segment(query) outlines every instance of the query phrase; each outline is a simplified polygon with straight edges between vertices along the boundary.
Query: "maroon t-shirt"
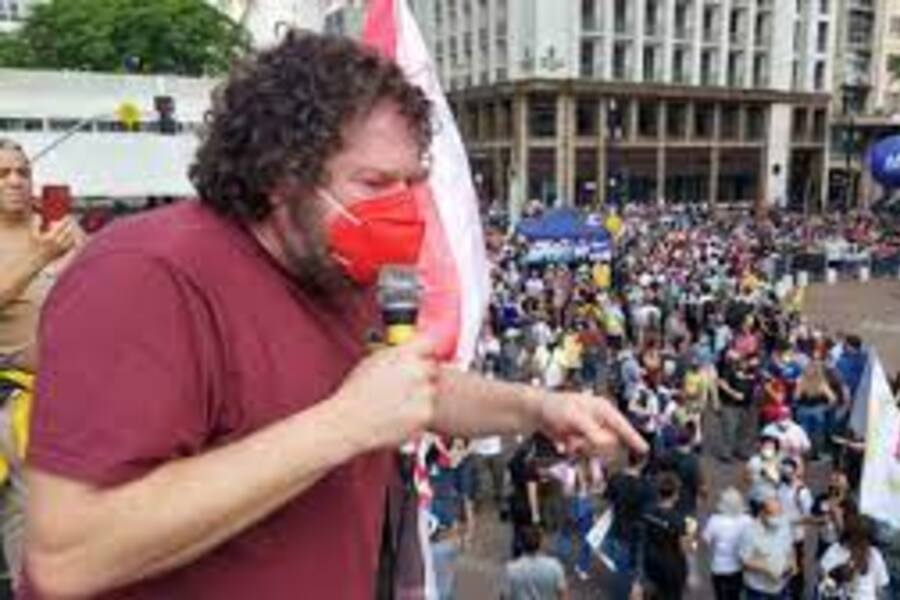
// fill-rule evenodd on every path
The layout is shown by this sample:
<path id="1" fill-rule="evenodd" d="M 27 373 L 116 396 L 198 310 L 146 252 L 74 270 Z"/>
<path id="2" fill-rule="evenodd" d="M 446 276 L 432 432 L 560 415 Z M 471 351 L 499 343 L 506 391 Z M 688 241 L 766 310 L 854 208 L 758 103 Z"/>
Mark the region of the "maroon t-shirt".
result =
<path id="1" fill-rule="evenodd" d="M 94 240 L 58 282 L 43 312 L 41 327 L 41 365 L 28 460 L 36 469 L 101 486 L 112 486 L 138 478 L 171 459 L 196 455 L 238 439 L 327 398 L 364 354 L 365 335 L 375 313 L 361 293 L 329 304 L 303 293 L 245 230 L 192 201 L 117 224 Z M 182 569 L 122 591 L 110 597 L 179 599 L 373 598 L 385 487 L 391 468 L 385 452 L 360 457 L 326 475 L 316 485 L 248 531 Z"/>

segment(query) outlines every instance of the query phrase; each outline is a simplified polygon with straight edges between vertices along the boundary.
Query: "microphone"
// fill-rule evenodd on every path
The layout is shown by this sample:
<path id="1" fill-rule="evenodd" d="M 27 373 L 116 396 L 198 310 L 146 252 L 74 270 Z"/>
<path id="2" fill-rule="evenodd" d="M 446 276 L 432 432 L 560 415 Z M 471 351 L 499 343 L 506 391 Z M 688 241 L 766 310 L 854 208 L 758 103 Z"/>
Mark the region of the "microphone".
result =
<path id="1" fill-rule="evenodd" d="M 381 309 L 383 322 L 385 330 L 385 340 L 388 345 L 393 346 L 401 345 L 413 338 L 416 332 L 416 324 L 421 298 L 421 287 L 415 267 L 402 265 L 388 265 L 380 269 L 377 286 L 377 301 Z"/>

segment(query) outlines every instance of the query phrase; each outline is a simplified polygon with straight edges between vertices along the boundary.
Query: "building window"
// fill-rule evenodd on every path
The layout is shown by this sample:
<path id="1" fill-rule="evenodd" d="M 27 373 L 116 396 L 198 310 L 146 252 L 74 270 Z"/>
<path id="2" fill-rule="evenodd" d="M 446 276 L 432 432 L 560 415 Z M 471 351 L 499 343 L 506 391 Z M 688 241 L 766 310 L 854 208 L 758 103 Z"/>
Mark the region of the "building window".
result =
<path id="1" fill-rule="evenodd" d="M 638 121 L 637 125 L 638 129 L 638 136 L 642 138 L 654 138 L 658 137 L 658 133 L 659 109 L 657 101 L 651 100 L 649 101 L 641 101 L 638 105 Z"/>
<path id="2" fill-rule="evenodd" d="M 646 0 L 644 17 L 645 17 L 646 28 L 645 32 L 647 36 L 653 37 L 662 35 L 661 16 L 662 12 L 659 5 L 659 0 Z"/>
<path id="3" fill-rule="evenodd" d="M 723 104 L 721 110 L 721 123 L 720 136 L 722 140 L 733 140 L 738 138 L 740 129 L 739 124 L 739 117 L 740 111 L 738 105 L 728 104 Z"/>
<path id="4" fill-rule="evenodd" d="M 765 108 L 758 106 L 750 106 L 746 112 L 746 126 L 745 137 L 747 141 L 759 141 L 763 139 L 765 135 Z"/>
<path id="5" fill-rule="evenodd" d="M 744 83 L 743 71 L 744 59 L 744 54 L 739 51 L 731 51 L 728 58 L 727 85 L 730 87 L 743 87 Z"/>
<path id="6" fill-rule="evenodd" d="M 814 89 L 817 91 L 825 91 L 826 87 L 826 66 L 824 60 L 819 60 L 815 62 L 814 73 Z"/>
<path id="7" fill-rule="evenodd" d="M 682 47 L 675 47 L 672 56 L 673 63 L 672 68 L 672 77 L 674 83 L 689 83 L 687 72 L 687 50 Z"/>
<path id="8" fill-rule="evenodd" d="M 531 96 L 529 104 L 529 132 L 534 137 L 554 137 L 556 134 L 556 101 L 555 97 L 549 96 Z"/>
<path id="9" fill-rule="evenodd" d="M 631 30 L 631 23 L 629 7 L 632 5 L 633 0 L 615 0 L 614 7 L 614 30 L 616 34 L 628 34 Z"/>
<path id="10" fill-rule="evenodd" d="M 754 86 L 763 88 L 768 87 L 769 83 L 768 60 L 765 54 L 757 54 L 754 58 L 753 82 Z"/>
<path id="11" fill-rule="evenodd" d="M 595 98 L 578 98 L 576 102 L 576 134 L 579 136 L 595 136 L 598 132 L 598 100 Z"/>
<path id="12" fill-rule="evenodd" d="M 890 16 L 890 34 L 896 37 L 900 37 L 900 16 Z"/>
<path id="13" fill-rule="evenodd" d="M 689 3 L 685 0 L 678 0 L 675 5 L 675 10 L 674 31 L 676 39 L 687 40 L 691 38 L 691 30 L 690 25 L 691 19 Z"/>
<path id="14" fill-rule="evenodd" d="M 795 107 L 793 111 L 792 122 L 792 137 L 796 140 L 806 140 L 807 136 L 807 112 L 805 108 L 799 107 Z"/>
<path id="15" fill-rule="evenodd" d="M 820 22 L 817 29 L 816 48 L 818 53 L 823 53 L 827 52 L 828 44 L 828 22 Z"/>
<path id="16" fill-rule="evenodd" d="M 755 37 L 757 46 L 768 46 L 771 41 L 771 13 L 758 13 L 755 25 Z"/>
<path id="17" fill-rule="evenodd" d="M 0 118 L 0 131 L 42 131 L 44 128 L 44 123 L 42 119 L 9 117 L 11 118 Z"/>
<path id="18" fill-rule="evenodd" d="M 599 29 L 599 25 L 597 17 L 597 0 L 582 0 L 581 10 L 582 18 L 582 26 L 584 31 L 592 32 Z"/>
<path id="19" fill-rule="evenodd" d="M 701 64 L 700 81 L 701 85 L 712 86 L 718 83 L 717 57 L 715 50 L 704 50 L 701 55 Z"/>
<path id="20" fill-rule="evenodd" d="M 667 121 L 666 134 L 669 139 L 678 140 L 685 138 L 687 127 L 686 119 L 687 109 L 685 103 L 673 103 L 668 104 L 666 118 Z"/>
<path id="21" fill-rule="evenodd" d="M 581 76 L 590 78 L 594 76 L 594 44 L 590 41 L 583 41 L 581 44 L 580 67 Z"/>
<path id="22" fill-rule="evenodd" d="M 629 61 L 630 45 L 626 42 L 615 42 L 613 52 L 612 75 L 613 79 L 624 80 L 629 78 Z"/>
<path id="23" fill-rule="evenodd" d="M 712 104 L 704 103 L 695 105 L 694 122 L 694 134 L 697 139 L 709 139 L 713 133 L 713 125 L 715 108 Z"/>
<path id="24" fill-rule="evenodd" d="M 818 143 L 825 142 L 827 117 L 825 108 L 817 108 L 813 115 L 813 141 Z"/>
<path id="25" fill-rule="evenodd" d="M 719 28 L 718 24 L 719 6 L 715 5 L 706 5 L 703 9 L 703 20 L 702 25 L 703 41 L 709 43 L 714 43 L 718 41 Z"/>
<path id="26" fill-rule="evenodd" d="M 643 77 L 645 81 L 656 81 L 660 78 L 658 70 L 659 63 L 657 59 L 658 49 L 655 45 L 649 45 L 644 47 L 643 58 Z"/>

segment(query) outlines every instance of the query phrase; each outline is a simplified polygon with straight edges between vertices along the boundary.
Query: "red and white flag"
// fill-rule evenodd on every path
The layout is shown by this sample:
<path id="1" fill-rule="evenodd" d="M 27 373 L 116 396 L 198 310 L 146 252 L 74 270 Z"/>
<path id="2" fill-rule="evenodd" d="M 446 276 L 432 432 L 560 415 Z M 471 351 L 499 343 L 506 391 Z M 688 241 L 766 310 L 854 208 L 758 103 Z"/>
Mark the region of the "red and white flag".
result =
<path id="1" fill-rule="evenodd" d="M 431 103 L 434 135 L 430 148 L 431 170 L 428 185 L 423 187 L 418 203 L 428 223 L 418 270 L 424 293 L 417 326 L 418 330 L 438 342 L 440 357 L 452 359 L 460 366 L 467 367 L 474 356 L 475 346 L 488 303 L 489 287 L 488 266 L 477 198 L 464 145 L 420 31 L 406 0 L 369 0 L 363 34 L 363 42 L 396 61 L 410 82 L 422 89 Z"/>

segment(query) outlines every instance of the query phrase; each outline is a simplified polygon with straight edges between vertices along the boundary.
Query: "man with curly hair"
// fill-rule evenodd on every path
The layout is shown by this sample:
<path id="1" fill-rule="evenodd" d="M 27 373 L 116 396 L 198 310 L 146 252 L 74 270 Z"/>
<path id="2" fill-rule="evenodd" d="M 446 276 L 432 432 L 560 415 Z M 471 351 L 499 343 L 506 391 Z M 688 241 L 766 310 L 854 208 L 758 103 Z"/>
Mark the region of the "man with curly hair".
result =
<path id="1" fill-rule="evenodd" d="M 190 173 L 201 198 L 117 224 L 96 238 L 57 286 L 43 315 L 39 383 L 30 451 L 26 597 L 231 598 L 372 598 L 375 587 L 386 484 L 392 472 L 391 450 L 425 428 L 458 437 L 541 429 L 568 445 L 601 449 L 624 442 L 641 451 L 645 445 L 608 403 L 585 396 L 550 397 L 520 386 L 489 381 L 437 364 L 429 341 L 418 339 L 402 347 L 366 352 L 366 332 L 377 320 L 368 293 L 381 265 L 416 261 L 424 227 L 412 197 L 428 173 L 424 158 L 430 139 L 429 106 L 421 91 L 407 83 L 397 66 L 345 39 L 290 32 L 282 43 L 237 67 L 215 96 L 207 130 Z"/>

